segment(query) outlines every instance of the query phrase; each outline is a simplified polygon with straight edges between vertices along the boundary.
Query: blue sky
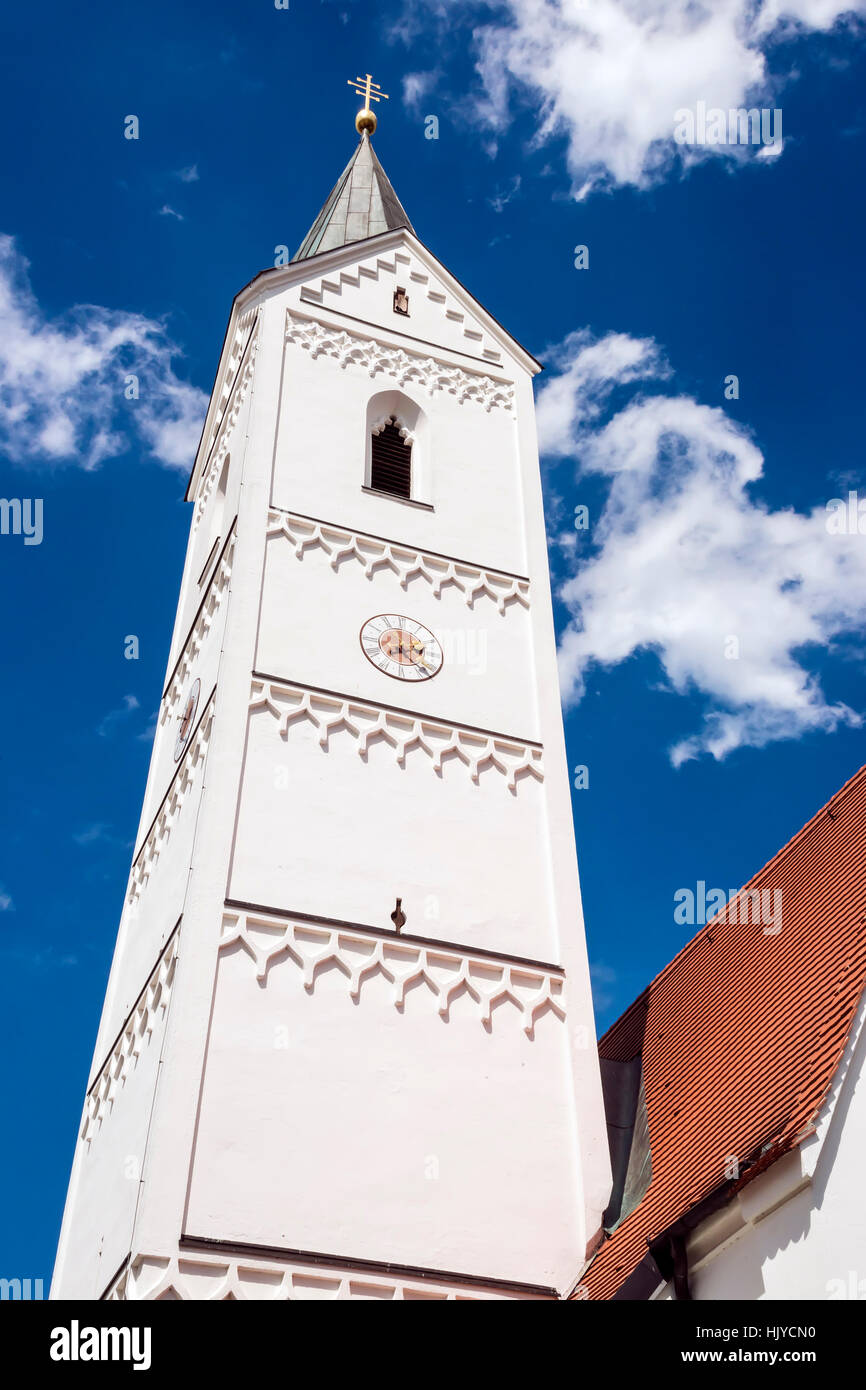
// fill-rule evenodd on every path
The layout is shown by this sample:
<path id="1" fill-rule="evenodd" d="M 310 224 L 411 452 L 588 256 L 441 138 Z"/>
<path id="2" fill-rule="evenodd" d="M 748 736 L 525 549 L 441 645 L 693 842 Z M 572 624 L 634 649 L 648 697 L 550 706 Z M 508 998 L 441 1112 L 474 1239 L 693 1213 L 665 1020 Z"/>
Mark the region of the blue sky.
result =
<path id="1" fill-rule="evenodd" d="M 354 100 L 345 79 L 371 69 L 389 93 L 375 146 L 421 238 L 547 367 L 538 393 L 570 762 L 589 768 L 589 787 L 572 796 L 600 1028 L 609 1024 L 692 933 L 673 919 L 674 893 L 699 881 L 728 890 L 744 883 L 863 762 L 865 537 L 828 534 L 826 501 L 863 486 L 862 252 L 866 53 L 862 27 L 830 0 L 757 5 L 721 0 L 705 12 L 679 0 L 552 3 L 369 5 L 293 0 L 287 12 L 265 4 L 91 5 L 84 11 L 50 3 L 5 14 L 0 47 L 4 193 L 0 253 L 0 496 L 43 499 L 43 543 L 0 535 L 4 593 L 4 796 L 0 894 L 4 1114 L 0 1275 L 48 1278 L 141 801 L 190 517 L 182 496 L 233 295 L 285 245 L 296 248 L 354 146 Z M 782 151 L 673 147 L 669 137 L 675 108 L 743 102 L 783 111 Z M 122 377 L 140 371 L 142 399 L 123 400 Z M 125 115 L 139 115 L 140 140 L 123 139 Z M 124 660 L 124 636 L 139 636 L 140 660 Z M 573 528 L 575 505 L 589 506 L 589 531 Z M 725 376 L 738 375 L 739 399 L 724 399 Z M 425 116 L 439 117 L 439 140 L 425 139 Z M 589 269 L 575 269 L 575 245 L 589 247 Z"/>

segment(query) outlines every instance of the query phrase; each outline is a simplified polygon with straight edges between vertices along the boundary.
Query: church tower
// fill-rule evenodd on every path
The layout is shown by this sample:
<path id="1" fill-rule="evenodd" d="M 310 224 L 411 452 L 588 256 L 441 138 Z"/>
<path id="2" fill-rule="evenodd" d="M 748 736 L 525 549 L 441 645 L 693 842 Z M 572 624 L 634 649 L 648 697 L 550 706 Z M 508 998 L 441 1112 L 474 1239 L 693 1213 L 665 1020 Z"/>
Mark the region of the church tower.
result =
<path id="1" fill-rule="evenodd" d="M 77 1143 L 52 1290 L 53 1298 L 556 1298 L 571 1290 L 599 1233 L 610 1182 L 559 697 L 532 387 L 538 364 L 419 240 L 373 149 L 375 85 L 367 80 L 357 148 L 292 262 L 258 274 L 235 299 L 188 492 L 193 520 L 140 825 Z"/>

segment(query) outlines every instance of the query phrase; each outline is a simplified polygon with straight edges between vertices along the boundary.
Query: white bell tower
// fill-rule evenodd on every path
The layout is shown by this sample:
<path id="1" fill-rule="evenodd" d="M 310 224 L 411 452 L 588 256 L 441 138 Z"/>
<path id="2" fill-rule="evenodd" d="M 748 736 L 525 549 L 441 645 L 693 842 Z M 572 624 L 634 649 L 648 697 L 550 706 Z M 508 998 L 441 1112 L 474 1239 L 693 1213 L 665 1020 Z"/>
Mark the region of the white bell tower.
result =
<path id="1" fill-rule="evenodd" d="M 538 365 L 417 238 L 370 144 L 375 118 L 364 108 L 358 147 L 293 262 L 261 273 L 236 297 L 188 493 L 194 515 L 141 821 L 70 1182 L 52 1293 L 59 1298 L 553 1298 L 569 1292 L 598 1233 L 611 1185 L 561 720 L 532 389 Z"/>

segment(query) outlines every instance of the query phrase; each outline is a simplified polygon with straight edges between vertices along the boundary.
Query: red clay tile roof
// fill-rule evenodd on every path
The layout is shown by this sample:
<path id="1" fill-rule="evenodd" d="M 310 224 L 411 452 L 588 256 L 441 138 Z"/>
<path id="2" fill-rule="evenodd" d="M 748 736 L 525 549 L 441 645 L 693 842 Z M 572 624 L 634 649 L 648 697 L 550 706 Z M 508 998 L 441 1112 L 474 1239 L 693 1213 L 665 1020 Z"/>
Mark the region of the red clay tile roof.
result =
<path id="1" fill-rule="evenodd" d="M 742 1186 L 810 1133 L 836 1071 L 866 978 L 866 770 L 864 766 L 830 801 L 743 889 L 782 890 L 781 931 L 767 934 L 761 923 L 740 925 L 732 903 L 701 929 L 600 1040 L 600 1056 L 626 1062 L 642 1051 L 652 1157 L 652 1178 L 644 1198 L 602 1246 L 581 1281 L 591 1299 L 610 1299 L 647 1254 L 647 1243 L 723 1184 L 729 1155 L 739 1157 Z M 744 1173 L 742 1166 L 759 1155 L 758 1161 Z"/>

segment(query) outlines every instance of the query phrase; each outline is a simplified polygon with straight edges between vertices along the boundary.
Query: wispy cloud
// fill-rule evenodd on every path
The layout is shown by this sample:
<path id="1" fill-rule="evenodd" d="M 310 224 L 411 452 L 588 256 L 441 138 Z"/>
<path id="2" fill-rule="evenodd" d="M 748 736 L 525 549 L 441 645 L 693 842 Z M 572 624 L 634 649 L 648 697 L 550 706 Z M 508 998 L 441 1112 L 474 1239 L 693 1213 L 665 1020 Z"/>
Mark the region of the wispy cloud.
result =
<path id="1" fill-rule="evenodd" d="M 185 183 L 190 183 L 199 181 L 200 177 L 197 164 L 195 163 L 176 171 L 175 176 L 181 181 Z"/>
<path id="2" fill-rule="evenodd" d="M 489 204 L 497 213 L 501 213 L 505 207 L 517 194 L 521 185 L 521 175 L 515 175 L 512 179 L 498 189 L 496 193 L 487 200 Z"/>
<path id="3" fill-rule="evenodd" d="M 432 92 L 438 80 L 439 74 L 435 69 L 431 71 L 416 71 L 403 75 L 402 86 L 403 104 L 415 115 L 419 114 L 422 106 Z"/>
<path id="4" fill-rule="evenodd" d="M 15 464 L 74 464 L 89 470 L 127 451 L 136 435 L 151 456 L 166 467 L 188 469 L 195 452 L 208 400 L 206 393 L 178 378 L 172 364 L 181 351 L 168 335 L 164 324 L 139 315 L 91 305 L 78 306 L 60 319 L 48 320 L 34 297 L 28 278 L 28 264 L 10 236 L 0 236 L 0 450 Z"/>
<path id="5" fill-rule="evenodd" d="M 173 218 L 181 222 L 185 220 L 184 216 L 168 204 L 164 204 L 157 214 L 160 216 Z"/>
<path id="6" fill-rule="evenodd" d="M 145 727 L 136 737 L 139 741 L 151 743 L 155 736 L 158 719 L 158 710 L 152 713 Z"/>
<path id="7" fill-rule="evenodd" d="M 122 704 L 115 709 L 108 712 L 102 719 L 97 727 L 97 734 L 102 737 L 110 737 L 115 731 L 118 725 L 126 721 L 139 707 L 139 701 L 133 694 L 124 695 Z"/>
<path id="8" fill-rule="evenodd" d="M 0 912 L 14 912 L 15 906 L 12 897 L 6 890 L 4 886 L 0 883 Z"/>
<path id="9" fill-rule="evenodd" d="M 641 650 L 654 652 L 674 693 L 699 696 L 704 711 L 701 726 L 670 749 L 675 766 L 706 752 L 720 760 L 734 749 L 862 723 L 860 713 L 825 698 L 817 668 L 822 652 L 839 638 L 852 638 L 866 651 L 866 548 L 860 535 L 830 533 L 825 503 L 806 514 L 766 506 L 752 492 L 763 471 L 763 454 L 744 428 L 719 410 L 685 396 L 658 394 L 657 386 L 670 373 L 656 344 L 615 333 L 599 340 L 578 332 L 552 351 L 557 373 L 539 390 L 539 438 L 547 456 L 576 459 L 579 477 L 594 474 L 608 481 L 604 510 L 578 547 L 572 530 L 560 551 L 572 572 L 558 591 L 572 617 L 561 639 L 560 666 L 564 699 L 573 704 L 582 698 L 590 669 L 616 666 Z M 609 410 L 613 390 L 653 380 L 657 394 L 637 394 L 613 414 Z"/>
<path id="10" fill-rule="evenodd" d="M 70 952 L 57 949 L 53 946 L 30 948 L 19 944 L 4 947 L 2 954 L 4 961 L 13 962 L 18 966 L 42 972 L 47 970 L 72 968 L 78 965 L 79 961 L 78 957 Z"/>
<path id="11" fill-rule="evenodd" d="M 129 848 L 129 841 L 113 833 L 110 825 L 104 822 L 94 822 L 72 836 L 73 842 L 81 847 L 87 847 L 97 845 L 105 845 Z"/>

